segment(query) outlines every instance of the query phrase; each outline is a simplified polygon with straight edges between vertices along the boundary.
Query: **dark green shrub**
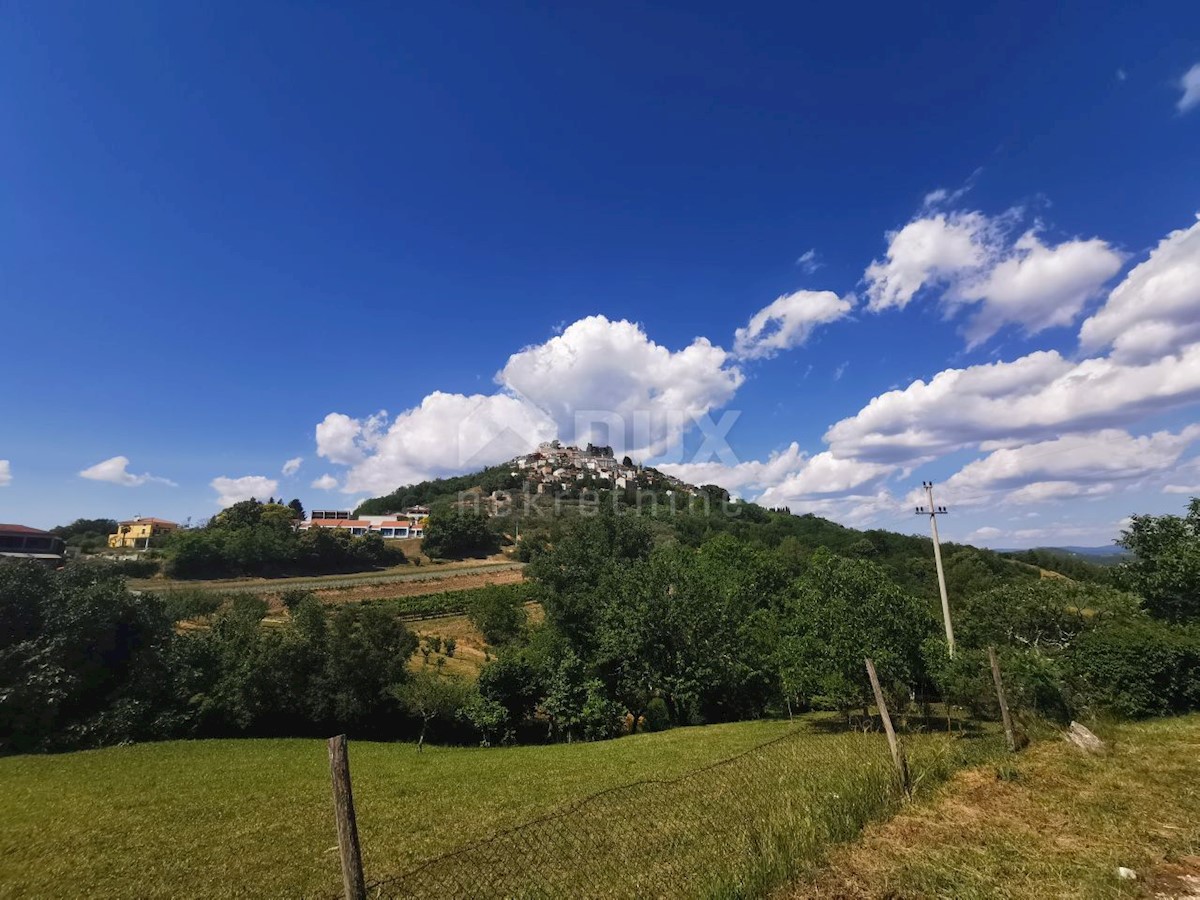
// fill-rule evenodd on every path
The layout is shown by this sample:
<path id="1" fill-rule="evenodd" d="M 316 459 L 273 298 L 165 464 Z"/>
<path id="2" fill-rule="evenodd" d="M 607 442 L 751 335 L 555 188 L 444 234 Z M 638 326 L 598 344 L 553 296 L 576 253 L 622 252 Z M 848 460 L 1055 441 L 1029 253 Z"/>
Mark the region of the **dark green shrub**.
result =
<path id="1" fill-rule="evenodd" d="M 1093 713 L 1104 712 L 1133 718 L 1185 712 L 1200 707 L 1200 635 L 1196 628 L 1171 625 L 1152 620 L 1117 623 L 1083 634 L 1068 654 L 1068 664 L 1076 705 Z"/>
<path id="2" fill-rule="evenodd" d="M 290 612 L 292 612 L 303 603 L 314 597 L 313 591 L 297 588 L 292 588 L 283 591 L 280 596 L 280 600 L 283 606 Z"/>
<path id="3" fill-rule="evenodd" d="M 178 589 L 160 593 L 167 616 L 172 622 L 176 622 L 205 617 L 215 614 L 230 598 L 230 594 L 199 589 Z"/>
<path id="4" fill-rule="evenodd" d="M 644 729 L 649 732 L 657 732 L 664 731 L 670 728 L 672 723 L 669 710 L 664 699 L 660 697 L 653 697 L 647 706 L 644 716 Z"/>

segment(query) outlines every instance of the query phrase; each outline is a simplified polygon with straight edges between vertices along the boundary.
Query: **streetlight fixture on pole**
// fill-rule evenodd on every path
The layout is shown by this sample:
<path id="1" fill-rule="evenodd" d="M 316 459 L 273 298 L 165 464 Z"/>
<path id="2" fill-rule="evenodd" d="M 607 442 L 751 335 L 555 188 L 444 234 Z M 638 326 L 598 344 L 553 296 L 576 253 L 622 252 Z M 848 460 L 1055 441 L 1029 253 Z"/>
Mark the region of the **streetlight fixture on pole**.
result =
<path id="1" fill-rule="evenodd" d="M 933 499 L 933 482 L 923 481 L 922 484 L 926 492 L 928 500 L 928 506 L 917 506 L 915 510 L 917 515 L 928 515 L 930 519 L 933 547 L 946 635 L 950 657 L 953 658 L 955 651 L 955 643 L 950 613 L 945 579 L 940 550 L 940 545 L 937 524 L 937 516 L 948 514 L 947 507 L 935 505 Z"/>

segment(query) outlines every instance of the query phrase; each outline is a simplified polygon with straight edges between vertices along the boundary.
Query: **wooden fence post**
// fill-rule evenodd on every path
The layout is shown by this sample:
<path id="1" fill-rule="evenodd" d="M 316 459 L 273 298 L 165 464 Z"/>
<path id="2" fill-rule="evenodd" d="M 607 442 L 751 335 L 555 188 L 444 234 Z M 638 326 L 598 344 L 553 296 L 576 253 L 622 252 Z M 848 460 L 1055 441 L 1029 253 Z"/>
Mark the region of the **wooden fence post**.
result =
<path id="1" fill-rule="evenodd" d="M 907 762 L 897 739 L 876 672 L 873 662 L 870 658 L 866 658 L 865 663 L 874 694 L 876 704 L 879 709 L 889 744 L 891 754 L 901 782 L 902 787 L 906 795 L 911 795 L 911 787 Z"/>
<path id="2" fill-rule="evenodd" d="M 328 739 L 328 749 L 332 781 L 333 798 L 344 889 L 345 900 L 365 900 L 366 893 L 351 785 L 346 735 L 342 734 Z"/>
<path id="3" fill-rule="evenodd" d="M 1015 736 L 1003 686 L 1000 670 L 994 647 L 988 646 L 988 655 L 994 683 L 998 698 L 1007 744 L 1010 752 L 1016 752 L 1016 745 Z"/>

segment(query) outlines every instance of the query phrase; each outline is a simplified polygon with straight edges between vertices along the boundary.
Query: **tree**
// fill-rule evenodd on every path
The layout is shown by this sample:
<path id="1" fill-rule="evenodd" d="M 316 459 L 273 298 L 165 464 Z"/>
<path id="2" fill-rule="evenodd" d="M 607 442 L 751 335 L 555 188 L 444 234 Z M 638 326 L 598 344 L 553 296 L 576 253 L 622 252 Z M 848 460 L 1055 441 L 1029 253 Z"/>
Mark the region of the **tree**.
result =
<path id="1" fill-rule="evenodd" d="M 129 593 L 122 577 L 93 566 L 71 566 L 56 572 L 34 563 L 20 562 L 0 565 L 0 751 L 26 751 L 98 745 L 116 740 L 142 739 L 161 735 L 159 716 L 166 716 L 170 704 L 168 664 L 172 639 L 171 624 L 156 597 Z"/>
<path id="2" fill-rule="evenodd" d="M 432 515 L 427 524 L 422 545 L 424 552 L 432 558 L 450 558 L 459 559 L 471 556 L 486 556 L 499 550 L 499 536 L 490 528 L 487 516 L 471 511 L 452 511 Z"/>
<path id="3" fill-rule="evenodd" d="M 288 507 L 293 511 L 295 520 L 302 521 L 305 519 L 305 511 L 301 502 L 298 498 L 294 498 L 288 503 Z"/>
<path id="4" fill-rule="evenodd" d="M 1165 515 L 1161 516 L 1134 515 L 1128 528 L 1123 531 L 1118 543 L 1134 554 L 1134 560 L 1119 567 L 1117 577 L 1120 584 L 1143 598 L 1147 609 L 1154 617 L 1173 622 L 1196 621 L 1200 616 L 1200 498 L 1192 498 L 1185 516 Z"/>
<path id="5" fill-rule="evenodd" d="M 472 593 L 472 599 L 466 609 L 470 621 L 480 630 L 488 644 L 501 645 L 513 642 L 522 634 L 528 619 L 521 593 L 510 586 L 487 586 Z"/>
<path id="6" fill-rule="evenodd" d="M 420 670 L 411 676 L 406 682 L 395 689 L 395 695 L 405 709 L 422 722 L 416 749 L 421 753 L 429 725 L 436 720 L 450 721 L 469 703 L 470 691 L 467 685 L 459 679 L 452 676 L 445 676 L 425 670 Z"/>
<path id="7" fill-rule="evenodd" d="M 932 630 L 931 610 L 891 582 L 880 568 L 872 562 L 838 557 L 821 548 L 810 559 L 807 571 L 793 585 L 782 609 L 779 663 L 785 683 L 799 693 L 848 714 L 852 708 L 870 706 L 872 692 L 864 669 L 864 658 L 872 657 L 884 687 L 893 697 L 905 696 L 920 671 L 922 641 Z"/>

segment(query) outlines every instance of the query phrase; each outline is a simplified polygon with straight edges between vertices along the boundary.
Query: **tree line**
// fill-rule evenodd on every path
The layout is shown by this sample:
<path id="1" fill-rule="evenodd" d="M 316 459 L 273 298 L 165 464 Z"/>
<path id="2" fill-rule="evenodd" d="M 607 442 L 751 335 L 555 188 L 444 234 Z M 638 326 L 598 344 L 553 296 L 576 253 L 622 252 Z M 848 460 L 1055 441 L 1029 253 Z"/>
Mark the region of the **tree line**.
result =
<path id="1" fill-rule="evenodd" d="M 891 700 L 902 710 L 913 696 L 987 710 L 992 700 L 982 654 L 995 645 L 1015 708 L 1055 720 L 1106 713 L 1127 716 L 1161 715 L 1196 708 L 1200 699 L 1200 502 L 1193 500 L 1185 516 L 1134 516 L 1122 541 L 1133 557 L 1115 571 L 1116 586 L 1027 576 L 1027 567 L 966 555 L 952 600 L 960 650 L 952 661 L 946 651 L 936 599 L 906 586 L 884 548 L 854 532 L 837 548 L 805 546 L 787 532 L 774 544 L 725 527 L 694 542 L 644 517 L 613 515 L 570 521 L 530 560 L 525 588 L 488 588 L 473 596 L 467 611 L 495 652 L 474 683 L 447 676 L 436 665 L 409 665 L 419 643 L 386 604 L 326 608 L 302 592 L 287 595 L 288 613 L 276 627 L 262 628 L 263 602 L 246 596 L 230 598 L 199 633 L 178 633 L 163 599 L 128 591 L 121 577 L 102 567 L 75 564 L 55 573 L 28 563 L 0 566 L 0 748 L 8 752 L 90 746 L 117 741 L 189 736 L 323 734 L 340 730 L 380 739 L 431 734 L 444 741 L 594 740 L 630 731 L 823 709 L 849 716 L 872 702 L 861 659 L 871 655 Z M 541 602 L 545 620 L 531 622 L 522 603 L 531 596 Z"/>

